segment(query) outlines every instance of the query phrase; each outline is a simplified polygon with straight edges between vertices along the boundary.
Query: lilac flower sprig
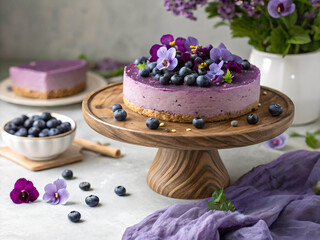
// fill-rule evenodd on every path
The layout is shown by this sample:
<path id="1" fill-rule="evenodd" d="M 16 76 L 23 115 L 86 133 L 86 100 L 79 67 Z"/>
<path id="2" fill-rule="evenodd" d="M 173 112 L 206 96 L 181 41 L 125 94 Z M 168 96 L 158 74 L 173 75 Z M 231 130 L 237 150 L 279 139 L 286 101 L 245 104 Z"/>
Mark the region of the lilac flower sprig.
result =
<path id="1" fill-rule="evenodd" d="M 62 179 L 58 179 L 52 183 L 47 184 L 44 188 L 45 192 L 45 193 L 43 196 L 43 201 L 54 205 L 59 204 L 64 204 L 68 201 L 69 197 L 69 193 L 66 189 L 67 186 L 65 181 Z"/>
<path id="2" fill-rule="evenodd" d="M 263 144 L 265 144 L 265 146 L 275 149 L 279 149 L 277 150 L 284 148 L 287 142 L 288 138 L 288 134 L 285 133 L 285 132 L 280 135 L 267 141 Z"/>
<path id="3" fill-rule="evenodd" d="M 10 196 L 11 200 L 16 204 L 26 203 L 33 202 L 39 197 L 39 193 L 31 181 L 25 179 L 25 178 L 21 178 L 17 180 L 14 186 L 14 189 L 11 191 Z"/>
<path id="4" fill-rule="evenodd" d="M 196 20 L 196 17 L 194 17 L 193 12 L 193 11 L 197 10 L 197 7 L 200 6 L 204 6 L 207 2 L 207 0 L 177 0 L 164 0 L 163 3 L 167 11 L 171 11 L 176 15 L 183 15 L 187 18 L 191 19 L 192 20 Z"/>

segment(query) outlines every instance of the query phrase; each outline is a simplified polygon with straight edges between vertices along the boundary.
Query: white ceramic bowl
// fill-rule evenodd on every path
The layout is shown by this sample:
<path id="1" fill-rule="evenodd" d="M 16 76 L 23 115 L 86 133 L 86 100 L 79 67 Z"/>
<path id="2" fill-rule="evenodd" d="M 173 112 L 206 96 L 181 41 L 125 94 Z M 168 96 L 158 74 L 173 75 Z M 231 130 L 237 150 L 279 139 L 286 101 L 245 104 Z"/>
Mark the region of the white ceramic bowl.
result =
<path id="1" fill-rule="evenodd" d="M 69 122 L 71 125 L 71 130 L 67 132 L 55 136 L 47 137 L 37 137 L 33 138 L 25 137 L 21 137 L 10 134 L 4 130 L 4 127 L 7 123 L 2 126 L 2 137 L 5 143 L 14 151 L 26 157 L 31 160 L 41 161 L 45 160 L 49 160 L 54 158 L 68 149 L 68 148 L 72 143 L 74 139 L 76 131 L 76 122 L 72 119 L 64 115 L 59 114 L 55 113 L 50 114 L 63 122 Z M 34 113 L 32 114 L 28 114 L 28 116 L 38 115 L 42 113 Z"/>

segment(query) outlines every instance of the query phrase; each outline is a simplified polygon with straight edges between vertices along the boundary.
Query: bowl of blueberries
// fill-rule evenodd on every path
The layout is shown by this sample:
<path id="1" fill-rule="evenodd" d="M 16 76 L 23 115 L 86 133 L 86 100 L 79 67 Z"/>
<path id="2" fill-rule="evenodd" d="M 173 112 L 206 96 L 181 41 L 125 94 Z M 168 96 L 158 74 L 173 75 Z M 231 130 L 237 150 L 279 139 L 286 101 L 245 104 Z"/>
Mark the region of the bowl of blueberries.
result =
<path id="1" fill-rule="evenodd" d="M 35 160 L 40 161 L 53 159 L 68 149 L 68 147 L 72 144 L 76 131 L 76 122 L 69 117 L 56 113 L 45 112 L 41 113 L 37 113 L 22 115 L 6 123 L 2 127 L 2 137 L 5 143 L 14 151 L 26 157 L 31 160 Z"/>

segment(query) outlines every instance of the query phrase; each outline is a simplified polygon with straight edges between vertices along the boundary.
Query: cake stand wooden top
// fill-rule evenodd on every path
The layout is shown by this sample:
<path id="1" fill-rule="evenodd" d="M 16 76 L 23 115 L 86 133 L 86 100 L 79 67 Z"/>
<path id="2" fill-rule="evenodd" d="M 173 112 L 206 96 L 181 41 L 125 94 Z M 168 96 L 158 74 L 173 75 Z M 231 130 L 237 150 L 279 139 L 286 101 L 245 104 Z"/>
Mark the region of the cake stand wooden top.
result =
<path id="1" fill-rule="evenodd" d="M 277 136 L 289 128 L 293 120 L 294 114 L 294 106 L 291 100 L 284 94 L 273 89 L 265 87 L 261 87 L 261 92 L 260 99 L 261 107 L 253 112 L 257 114 L 259 118 L 259 122 L 253 126 L 247 123 L 247 115 L 232 119 L 238 121 L 238 127 L 231 127 L 231 120 L 209 123 L 206 124 L 204 129 L 195 129 L 191 123 L 179 123 L 162 121 L 166 124 L 156 130 L 151 130 L 146 127 L 146 117 L 132 111 L 125 106 L 122 99 L 122 82 L 108 85 L 94 91 L 85 98 L 82 105 L 83 114 L 85 119 L 89 126 L 99 133 L 107 137 L 123 142 L 153 147 L 193 150 L 218 149 L 240 147 L 259 143 Z M 112 105 L 118 103 L 126 110 L 128 115 L 125 121 L 117 121 L 113 118 Z M 275 103 L 281 104 L 284 111 L 279 117 L 273 117 L 268 111 L 268 106 Z M 175 133 L 165 131 L 175 129 Z M 191 128 L 191 131 L 186 131 L 187 128 Z"/>

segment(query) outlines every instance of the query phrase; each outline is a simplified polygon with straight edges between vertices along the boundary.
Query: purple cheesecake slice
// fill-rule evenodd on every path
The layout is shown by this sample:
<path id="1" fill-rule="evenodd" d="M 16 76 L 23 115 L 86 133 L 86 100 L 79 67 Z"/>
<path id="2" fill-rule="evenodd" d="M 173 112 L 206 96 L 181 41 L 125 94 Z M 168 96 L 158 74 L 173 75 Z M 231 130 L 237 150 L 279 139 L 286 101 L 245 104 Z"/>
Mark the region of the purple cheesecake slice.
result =
<path id="1" fill-rule="evenodd" d="M 18 66 L 10 67 L 10 74 L 12 81 L 14 94 L 25 97 L 45 99 L 54 98 L 59 98 L 73 95 L 84 90 L 86 85 L 86 79 L 87 65 L 86 61 L 80 59 L 78 60 L 51 60 L 32 62 Z"/>
<path id="2" fill-rule="evenodd" d="M 189 86 L 185 84 L 179 85 L 167 84 L 169 85 L 163 85 L 150 74 L 149 77 L 142 77 L 138 75 L 139 70 L 133 63 L 125 67 L 123 81 L 123 98 L 126 105 L 134 111 L 149 117 L 154 117 L 163 120 L 179 122 L 191 122 L 193 118 L 198 117 L 203 118 L 207 121 L 219 121 L 237 117 L 245 114 L 258 107 L 260 94 L 260 72 L 258 68 L 252 65 L 249 70 L 242 70 L 241 73 L 233 73 L 234 77 L 232 84 L 224 83 L 218 85 L 214 83 L 210 83 L 208 87 Z"/>

